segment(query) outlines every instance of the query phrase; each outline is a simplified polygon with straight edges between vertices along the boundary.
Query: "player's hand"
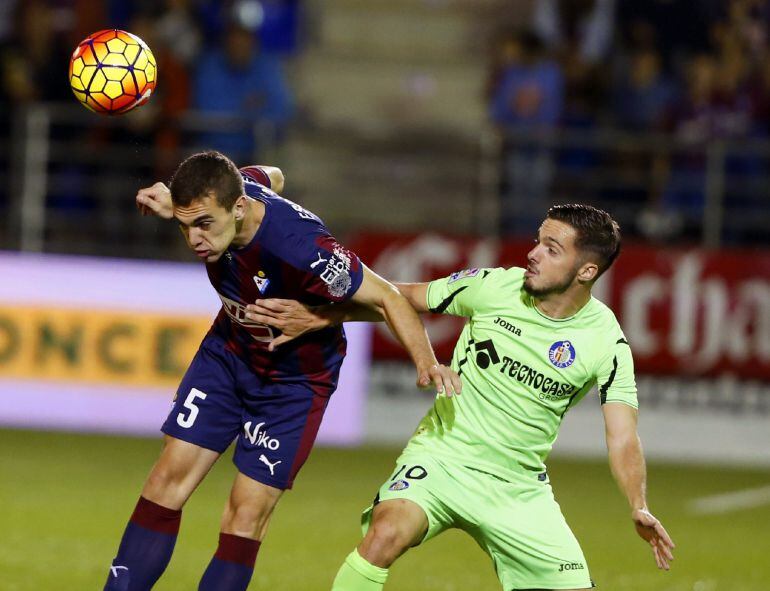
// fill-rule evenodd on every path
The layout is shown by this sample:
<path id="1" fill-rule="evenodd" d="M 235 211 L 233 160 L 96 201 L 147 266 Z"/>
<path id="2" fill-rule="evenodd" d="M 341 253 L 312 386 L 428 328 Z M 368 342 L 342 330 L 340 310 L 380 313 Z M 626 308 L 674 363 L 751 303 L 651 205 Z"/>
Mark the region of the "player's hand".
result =
<path id="1" fill-rule="evenodd" d="M 257 300 L 254 304 L 247 305 L 246 318 L 252 321 L 267 325 L 280 330 L 283 333 L 271 341 L 268 346 L 269 351 L 274 351 L 276 347 L 294 339 L 307 332 L 318 330 L 328 326 L 328 322 L 318 315 L 313 313 L 312 309 L 295 300 L 273 298 Z"/>
<path id="2" fill-rule="evenodd" d="M 462 383 L 458 374 L 450 368 L 441 364 L 435 364 L 426 368 L 418 370 L 417 386 L 420 388 L 428 388 L 433 384 L 439 394 L 445 393 L 447 397 L 460 394 L 462 389 Z"/>
<path id="3" fill-rule="evenodd" d="M 150 187 L 144 188 L 139 190 L 136 196 L 136 203 L 137 207 L 143 216 L 150 215 L 155 215 L 164 219 L 173 219 L 173 208 L 170 190 L 163 182 L 158 182 Z"/>
<path id="4" fill-rule="evenodd" d="M 658 569 L 669 570 L 670 566 L 670 561 L 674 560 L 672 550 L 676 546 L 658 519 L 653 516 L 647 509 L 635 509 L 632 514 L 632 518 L 634 522 L 637 533 L 646 541 L 651 545 Z"/>

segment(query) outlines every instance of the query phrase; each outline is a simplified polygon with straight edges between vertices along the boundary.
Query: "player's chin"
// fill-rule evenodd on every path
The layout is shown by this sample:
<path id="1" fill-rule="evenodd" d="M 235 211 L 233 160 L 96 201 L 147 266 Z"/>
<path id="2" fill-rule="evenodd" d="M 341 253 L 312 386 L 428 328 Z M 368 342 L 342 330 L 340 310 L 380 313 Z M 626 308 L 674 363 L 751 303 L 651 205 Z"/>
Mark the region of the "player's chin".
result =
<path id="1" fill-rule="evenodd" d="M 206 263 L 213 263 L 217 261 L 222 255 L 222 253 L 209 250 L 201 251 L 195 250 L 194 253 L 198 259 Z"/>
<path id="2" fill-rule="evenodd" d="M 526 292 L 531 295 L 535 295 L 539 291 L 532 277 L 527 277 L 523 283 L 523 287 Z"/>

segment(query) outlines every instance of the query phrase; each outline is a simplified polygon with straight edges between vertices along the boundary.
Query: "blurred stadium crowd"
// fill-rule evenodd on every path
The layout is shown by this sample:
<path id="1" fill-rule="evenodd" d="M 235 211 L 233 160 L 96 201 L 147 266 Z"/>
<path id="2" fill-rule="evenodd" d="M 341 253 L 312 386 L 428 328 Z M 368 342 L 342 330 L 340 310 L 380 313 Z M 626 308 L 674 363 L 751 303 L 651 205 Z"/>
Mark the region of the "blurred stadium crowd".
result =
<path id="1" fill-rule="evenodd" d="M 770 217 L 770 24 L 770 2 L 764 0 L 520 0 L 510 2 L 484 0 L 486 22 L 477 29 L 488 41 L 475 42 L 480 69 L 484 64 L 483 46 L 488 46 L 486 82 L 476 93 L 487 119 L 485 127 L 497 130 L 499 233 L 513 236 L 530 233 L 545 207 L 555 200 L 582 200 L 621 210 L 619 215 L 631 235 L 664 243 L 704 241 L 704 220 L 734 220 L 712 243 L 741 245 L 768 244 L 764 226 Z M 260 138 L 279 146 L 291 131 L 312 127 L 313 106 L 296 99 L 294 80 L 284 74 L 312 45 L 314 16 L 323 15 L 324 5 L 296 0 L 104 0 L 8 0 L 0 5 L 0 130 L 2 173 L 12 168 L 14 127 L 22 108 L 39 102 L 73 104 L 65 73 L 70 52 L 82 38 L 108 24 L 137 34 L 151 46 L 159 63 L 160 81 L 154 100 L 126 120 L 119 134 L 95 116 L 51 133 L 92 151 L 155 148 L 140 170 L 141 177 L 166 178 L 184 150 L 206 145 L 225 151 L 237 161 L 250 161 L 261 151 Z M 57 191 L 49 190 L 47 207 L 64 212 L 97 208 L 96 198 L 82 190 L 84 163 L 57 169 Z M 425 1 L 438 12 L 462 0 Z M 1 182 L 0 199 L 8 202 L 13 183 Z M 209 115 L 205 125 L 196 125 L 190 114 Z M 252 129 L 242 121 L 253 121 L 261 127 Z"/>
<path id="2" fill-rule="evenodd" d="M 666 133 L 675 144 L 700 148 L 713 140 L 735 141 L 768 138 L 770 127 L 770 5 L 766 0 L 639 1 L 587 0 L 567 1 L 545 0 L 536 3 L 528 28 L 503 29 L 495 39 L 486 89 L 491 120 L 503 130 L 542 133 L 558 128 L 576 129 L 589 136 L 607 129 L 645 134 Z M 665 144 L 647 154 L 614 153 L 613 167 L 624 171 L 651 171 L 649 186 L 614 188 L 609 201 L 637 200 L 646 203 L 636 228 L 649 238 L 668 239 L 679 233 L 697 239 L 706 199 L 707 155 L 667 149 Z M 538 218 L 526 216 L 534 199 L 545 205 L 553 189 L 554 159 L 559 159 L 560 169 L 590 175 L 598 166 L 602 153 L 584 146 L 555 152 L 542 142 L 520 142 L 521 133 L 508 147 L 505 222 L 514 233 L 522 222 L 529 230 Z M 730 171 L 755 180 L 768 170 L 764 153 L 736 153 L 727 155 L 726 168 Z M 767 214 L 767 190 L 754 194 L 727 194 L 733 205 Z M 726 238 L 740 242 L 751 237 L 734 235 Z"/>

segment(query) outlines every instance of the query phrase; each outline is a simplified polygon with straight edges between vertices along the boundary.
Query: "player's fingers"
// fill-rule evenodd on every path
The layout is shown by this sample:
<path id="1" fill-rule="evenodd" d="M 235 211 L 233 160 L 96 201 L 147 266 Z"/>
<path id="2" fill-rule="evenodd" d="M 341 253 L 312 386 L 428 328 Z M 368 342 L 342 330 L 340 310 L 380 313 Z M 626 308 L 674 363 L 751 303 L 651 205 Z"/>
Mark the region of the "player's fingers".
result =
<path id="1" fill-rule="evenodd" d="M 656 537 L 655 539 L 656 545 L 660 553 L 665 557 L 667 561 L 671 561 L 675 559 L 674 558 L 670 545 L 661 537 Z"/>
<path id="2" fill-rule="evenodd" d="M 437 393 L 442 394 L 440 393 L 446 392 L 445 386 L 441 372 L 438 366 L 434 365 L 429 370 L 431 381 L 436 388 Z"/>
<path id="3" fill-rule="evenodd" d="M 279 312 L 288 310 L 292 308 L 293 301 L 277 298 L 266 298 L 256 303 L 260 304 L 270 310 Z"/>
<path id="4" fill-rule="evenodd" d="M 293 339 L 293 337 L 285 335 L 280 335 L 274 339 L 270 342 L 268 346 L 268 350 L 272 352 L 279 346 Z"/>
<path id="5" fill-rule="evenodd" d="M 664 564 L 659 552 L 657 548 L 653 543 L 652 548 L 656 565 L 659 569 L 664 569 Z"/>
<path id="6" fill-rule="evenodd" d="M 455 393 L 459 395 L 462 391 L 462 381 L 460 377 L 457 373 L 450 369 L 450 378 L 452 382 L 454 389 Z"/>
<path id="7" fill-rule="evenodd" d="M 447 367 L 443 367 L 443 378 L 446 391 L 451 395 L 455 395 L 459 394 L 459 392 L 455 380 L 453 379 L 455 375 L 451 369 Z"/>
<path id="8" fill-rule="evenodd" d="M 451 380 L 450 376 L 444 367 L 442 366 L 441 370 L 439 373 L 440 379 L 444 389 L 444 391 L 448 397 L 452 397 L 455 393 L 454 386 Z"/>
<path id="9" fill-rule="evenodd" d="M 280 320 L 270 316 L 254 312 L 247 311 L 245 315 L 251 321 L 263 324 L 277 328 L 282 328 L 283 324 Z"/>
<path id="10" fill-rule="evenodd" d="M 247 305 L 247 312 L 251 312 L 262 315 L 272 317 L 278 318 L 280 314 L 276 314 L 273 310 L 266 306 L 258 299 L 255 303 Z"/>
<path id="11" fill-rule="evenodd" d="M 669 548 L 675 548 L 675 544 L 661 523 L 658 521 L 655 525 L 655 530 L 657 534 Z"/>

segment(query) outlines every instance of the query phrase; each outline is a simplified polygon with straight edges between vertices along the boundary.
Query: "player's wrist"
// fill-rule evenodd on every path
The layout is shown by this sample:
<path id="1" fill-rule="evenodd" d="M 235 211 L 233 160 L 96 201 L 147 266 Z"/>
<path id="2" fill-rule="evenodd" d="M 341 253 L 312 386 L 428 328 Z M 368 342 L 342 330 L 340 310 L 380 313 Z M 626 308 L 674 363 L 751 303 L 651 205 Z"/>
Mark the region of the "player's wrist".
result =
<path id="1" fill-rule="evenodd" d="M 313 316 L 313 321 L 316 329 L 320 329 L 339 325 L 343 323 L 345 319 L 345 312 L 339 306 L 331 305 L 324 305 L 309 309 Z"/>

